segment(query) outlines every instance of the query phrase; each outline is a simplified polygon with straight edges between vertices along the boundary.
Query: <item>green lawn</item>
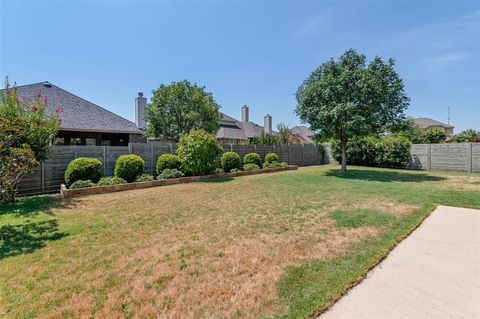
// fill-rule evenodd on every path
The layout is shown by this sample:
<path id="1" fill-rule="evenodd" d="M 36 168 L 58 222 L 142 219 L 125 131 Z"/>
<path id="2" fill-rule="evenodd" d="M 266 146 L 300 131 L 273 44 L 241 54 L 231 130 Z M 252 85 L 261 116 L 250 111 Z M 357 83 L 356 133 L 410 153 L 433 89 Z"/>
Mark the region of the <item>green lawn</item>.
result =
<path id="1" fill-rule="evenodd" d="M 399 241 L 416 227 L 438 204 L 476 208 L 480 208 L 480 175 L 438 172 L 430 173 L 413 171 L 352 167 L 346 174 L 339 173 L 337 166 L 328 165 L 278 173 L 242 177 L 211 182 L 184 184 L 84 197 L 63 201 L 46 196 L 28 198 L 11 205 L 0 207 L 0 318 L 76 318 L 80 317 L 129 318 L 175 317 L 180 318 L 247 318 L 270 317 L 301 318 L 312 317 L 326 308 L 346 290 L 353 285 Z"/>

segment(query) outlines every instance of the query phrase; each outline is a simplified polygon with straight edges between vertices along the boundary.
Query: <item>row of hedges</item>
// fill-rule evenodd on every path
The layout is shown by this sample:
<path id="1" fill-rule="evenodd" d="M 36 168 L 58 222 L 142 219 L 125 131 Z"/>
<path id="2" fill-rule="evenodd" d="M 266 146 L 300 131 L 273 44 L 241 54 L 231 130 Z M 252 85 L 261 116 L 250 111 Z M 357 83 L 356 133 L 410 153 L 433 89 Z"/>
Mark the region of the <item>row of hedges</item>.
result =
<path id="1" fill-rule="evenodd" d="M 92 183 L 100 183 L 103 179 L 103 165 L 99 160 L 92 158 L 80 157 L 70 162 L 65 172 L 64 178 L 67 186 L 71 186 L 78 181 L 89 181 Z M 129 154 L 120 156 L 116 161 L 114 171 L 115 177 L 126 182 L 133 182 L 144 173 L 144 160 L 138 155 Z M 102 184 L 106 186 L 110 184 Z"/>
<path id="2" fill-rule="evenodd" d="M 411 143 L 407 138 L 399 136 L 387 136 L 382 138 L 370 137 L 357 139 L 353 139 L 348 142 L 347 155 L 347 163 L 353 165 L 374 166 L 392 168 L 404 168 L 410 165 L 411 159 L 410 149 L 411 147 Z M 337 161 L 341 161 L 341 144 L 337 141 L 332 142 L 332 154 Z"/>
<path id="3" fill-rule="evenodd" d="M 214 172 L 218 167 L 218 158 L 222 151 L 214 136 L 201 130 L 193 130 L 188 134 L 182 135 L 178 145 L 177 154 L 163 154 L 157 159 L 156 170 L 157 178 L 176 178 L 186 175 L 191 176 L 208 174 Z M 65 173 L 65 180 L 68 187 L 83 185 L 86 187 L 96 185 L 111 185 L 126 182 L 145 181 L 152 180 L 153 176 L 144 173 L 144 161 L 140 156 L 131 154 L 121 156 L 115 161 L 114 177 L 103 177 L 103 169 L 102 164 L 99 160 L 92 158 L 78 158 L 70 162 Z M 243 159 L 243 165 L 239 155 L 234 152 L 226 152 L 221 157 L 220 161 L 221 169 L 226 172 L 244 169 L 255 169 L 286 166 L 287 164 L 278 162 L 278 154 L 270 153 L 265 156 L 265 161 L 262 165 L 260 156 L 255 153 L 246 154 Z"/>

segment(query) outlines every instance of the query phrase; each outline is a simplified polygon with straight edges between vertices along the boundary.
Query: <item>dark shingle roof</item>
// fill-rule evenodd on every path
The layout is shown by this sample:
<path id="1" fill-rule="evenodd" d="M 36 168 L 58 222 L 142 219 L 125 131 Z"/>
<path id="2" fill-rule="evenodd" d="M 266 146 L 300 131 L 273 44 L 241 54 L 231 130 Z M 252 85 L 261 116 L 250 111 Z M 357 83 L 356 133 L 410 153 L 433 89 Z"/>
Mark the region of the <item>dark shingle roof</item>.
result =
<path id="1" fill-rule="evenodd" d="M 307 127 L 303 125 L 299 125 L 301 126 L 293 126 L 291 130 L 292 134 L 298 134 L 308 136 L 310 137 L 314 135 L 314 132 L 312 131 Z"/>
<path id="2" fill-rule="evenodd" d="M 291 130 L 292 134 L 300 136 L 304 141 L 306 143 L 312 143 L 314 142 L 312 138 L 314 134 L 315 133 L 308 128 L 308 127 L 301 125 L 299 126 L 293 126 Z"/>
<path id="3" fill-rule="evenodd" d="M 117 115 L 116 114 L 60 88 L 47 82 L 26 85 L 17 87 L 17 93 L 19 97 L 32 98 L 38 93 L 47 98 L 47 110 L 49 114 L 54 112 L 56 108 L 60 108 L 61 130 L 67 130 L 88 131 L 118 133 L 137 133 L 141 135 L 142 131 L 138 129 L 134 123 Z"/>
<path id="4" fill-rule="evenodd" d="M 434 120 L 430 118 L 415 118 L 413 119 L 416 124 L 422 128 L 426 128 L 434 126 L 440 126 L 446 128 L 453 128 L 455 127 L 448 124 Z"/>
<path id="5" fill-rule="evenodd" d="M 237 121 L 234 123 L 226 125 L 224 124 L 220 124 L 220 128 L 217 133 L 217 138 L 236 139 L 249 139 L 262 134 L 264 127 L 252 122 L 243 122 Z M 273 131 L 273 135 L 277 135 L 277 132 Z"/>
<path id="6" fill-rule="evenodd" d="M 220 121 L 229 122 L 234 123 L 239 121 L 230 116 L 222 112 L 218 112 L 220 113 Z"/>

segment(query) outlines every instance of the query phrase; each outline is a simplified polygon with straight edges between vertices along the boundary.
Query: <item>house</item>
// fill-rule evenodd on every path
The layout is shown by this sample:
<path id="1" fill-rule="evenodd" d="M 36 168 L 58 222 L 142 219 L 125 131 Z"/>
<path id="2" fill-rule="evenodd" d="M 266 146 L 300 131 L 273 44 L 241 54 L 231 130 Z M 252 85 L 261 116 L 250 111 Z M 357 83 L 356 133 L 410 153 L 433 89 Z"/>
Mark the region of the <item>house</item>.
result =
<path id="1" fill-rule="evenodd" d="M 221 117 L 219 123 L 220 127 L 216 135 L 218 140 L 223 143 L 231 143 L 235 144 L 245 140 L 249 140 L 264 133 L 270 135 L 274 135 L 277 133 L 272 130 L 272 116 L 268 114 L 264 116 L 264 126 L 261 126 L 249 120 L 249 110 L 248 106 L 244 105 L 241 110 L 242 117 L 241 121 L 238 120 L 221 112 L 220 113 Z"/>
<path id="2" fill-rule="evenodd" d="M 143 134 L 136 124 L 112 112 L 93 103 L 79 97 L 61 88 L 46 81 L 44 82 L 20 86 L 16 86 L 17 95 L 22 98 L 32 99 L 36 94 L 40 94 L 47 99 L 47 110 L 49 114 L 53 113 L 57 108 L 60 109 L 59 115 L 61 122 L 61 127 L 55 139 L 55 143 L 59 145 L 95 145 L 118 146 L 126 146 L 130 142 L 145 142 Z M 140 94 L 136 101 L 137 108 L 145 107 L 147 100 Z M 138 123 L 143 124 L 139 119 Z"/>
<path id="3" fill-rule="evenodd" d="M 301 126 L 295 126 L 291 128 L 292 138 L 295 141 L 301 144 L 313 144 L 314 142 L 313 138 L 314 136 L 314 132 L 312 131 L 307 127 L 303 125 L 299 125 Z"/>
<path id="4" fill-rule="evenodd" d="M 451 137 L 454 133 L 454 126 L 452 126 L 448 124 L 434 120 L 430 118 L 414 118 L 413 120 L 415 124 L 417 124 L 422 130 L 427 131 L 433 128 L 440 128 L 444 130 L 447 136 L 447 137 Z"/>

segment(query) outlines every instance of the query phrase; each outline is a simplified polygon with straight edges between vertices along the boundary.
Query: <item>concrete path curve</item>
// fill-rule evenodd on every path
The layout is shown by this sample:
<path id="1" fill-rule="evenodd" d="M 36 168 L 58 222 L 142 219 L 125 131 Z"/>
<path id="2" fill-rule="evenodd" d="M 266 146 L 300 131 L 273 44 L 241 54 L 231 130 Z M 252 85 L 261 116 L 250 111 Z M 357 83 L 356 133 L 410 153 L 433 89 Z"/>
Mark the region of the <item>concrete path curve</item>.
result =
<path id="1" fill-rule="evenodd" d="M 422 225 L 392 251 L 389 256 L 370 272 L 366 278 L 343 297 L 328 311 L 319 317 L 319 319 L 373 319 L 378 318 L 403 319 L 419 318 L 423 319 L 466 318 L 480 318 L 480 210 L 442 206 L 438 206 L 436 210 L 424 221 Z"/>

